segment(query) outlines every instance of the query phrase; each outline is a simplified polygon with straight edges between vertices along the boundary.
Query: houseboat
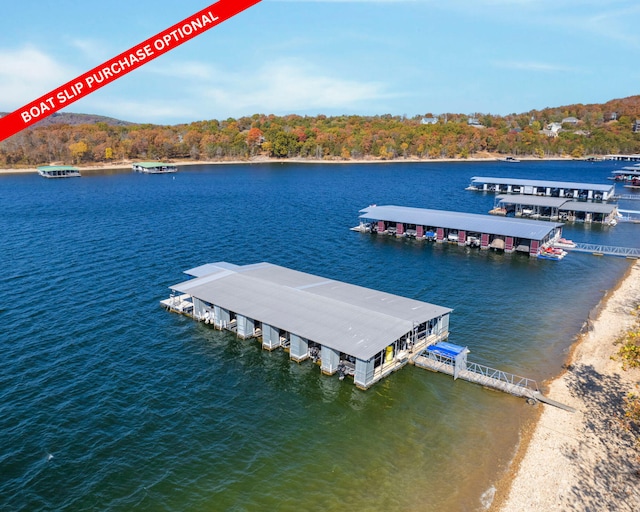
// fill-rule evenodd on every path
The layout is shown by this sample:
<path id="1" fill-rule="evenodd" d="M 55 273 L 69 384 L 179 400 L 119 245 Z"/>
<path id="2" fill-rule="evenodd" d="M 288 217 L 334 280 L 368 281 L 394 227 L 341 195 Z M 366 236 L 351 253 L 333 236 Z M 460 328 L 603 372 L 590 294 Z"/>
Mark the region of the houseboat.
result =
<path id="1" fill-rule="evenodd" d="M 37 169 L 39 175 L 48 178 L 64 178 L 81 177 L 80 171 L 77 167 L 60 165 L 51 165 L 47 166 L 39 166 Z"/>

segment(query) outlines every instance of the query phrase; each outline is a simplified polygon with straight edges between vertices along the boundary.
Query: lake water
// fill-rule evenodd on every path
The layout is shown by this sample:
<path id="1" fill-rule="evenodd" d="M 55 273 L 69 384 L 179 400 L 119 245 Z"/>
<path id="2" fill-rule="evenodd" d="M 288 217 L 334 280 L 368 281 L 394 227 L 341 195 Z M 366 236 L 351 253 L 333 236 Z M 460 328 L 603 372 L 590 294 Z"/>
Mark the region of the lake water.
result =
<path id="1" fill-rule="evenodd" d="M 607 162 L 476 163 L 341 165 L 260 164 L 183 167 L 176 175 L 149 176 L 123 172 L 87 174 L 80 179 L 46 180 L 34 175 L 0 176 L 1 231 L 0 378 L 0 510 L 87 510 L 318 511 L 345 509 L 369 511 L 471 511 L 481 509 L 481 497 L 507 467 L 517 445 L 520 428 L 533 417 L 535 409 L 519 399 L 409 366 L 362 393 L 349 379 L 321 376 L 316 365 L 289 363 L 286 353 L 262 351 L 257 341 L 243 341 L 160 308 L 159 301 L 169 296 L 168 286 L 184 280 L 183 270 L 219 260 L 242 264 L 264 261 L 453 308 L 450 342 L 470 347 L 469 359 L 541 381 L 557 375 L 570 346 L 592 308 L 629 268 L 627 259 L 573 253 L 560 262 L 354 233 L 359 210 L 374 203 L 487 213 L 495 196 L 465 191 L 472 175 L 605 183 L 610 171 L 623 165 Z M 640 247 L 640 225 L 620 224 L 614 227 L 567 225 L 564 236 L 573 240 Z M 638 201 L 623 206 L 640 210 Z"/>

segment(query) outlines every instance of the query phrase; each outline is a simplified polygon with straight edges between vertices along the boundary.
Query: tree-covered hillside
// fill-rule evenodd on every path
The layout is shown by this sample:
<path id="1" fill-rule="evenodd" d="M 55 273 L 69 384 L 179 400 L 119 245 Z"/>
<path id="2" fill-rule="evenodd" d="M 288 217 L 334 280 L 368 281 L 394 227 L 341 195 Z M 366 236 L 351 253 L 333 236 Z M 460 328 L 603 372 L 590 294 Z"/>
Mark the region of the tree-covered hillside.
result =
<path id="1" fill-rule="evenodd" d="M 402 116 L 280 116 L 258 114 L 237 119 L 212 120 L 169 126 L 138 124 L 101 120 L 83 123 L 84 116 L 71 114 L 74 123 L 67 123 L 61 114 L 54 122 L 42 124 L 21 132 L 0 144 L 0 167 L 29 166 L 52 162 L 84 164 L 142 159 L 185 159 L 202 160 L 247 159 L 259 156 L 278 158 L 339 159 L 466 158 L 493 153 L 540 157 L 602 155 L 610 153 L 640 153 L 640 95 L 600 104 L 565 106 L 503 116 L 484 114 L 426 114 L 409 118 Z"/>

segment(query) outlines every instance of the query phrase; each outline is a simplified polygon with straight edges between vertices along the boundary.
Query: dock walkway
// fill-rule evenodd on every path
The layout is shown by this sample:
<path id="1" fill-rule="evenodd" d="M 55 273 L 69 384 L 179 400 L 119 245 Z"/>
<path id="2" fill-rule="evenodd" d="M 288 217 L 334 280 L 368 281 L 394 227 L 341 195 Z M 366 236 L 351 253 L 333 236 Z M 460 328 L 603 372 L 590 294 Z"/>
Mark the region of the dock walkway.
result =
<path id="1" fill-rule="evenodd" d="M 535 399 L 540 393 L 536 381 L 488 367 L 476 363 L 468 362 L 465 369 L 458 370 L 457 377 L 489 388 L 509 393 L 516 396 Z M 433 371 L 448 374 L 454 376 L 455 372 L 455 366 L 443 360 L 439 360 L 423 355 L 419 355 L 414 358 L 414 365 Z"/>
<path id="2" fill-rule="evenodd" d="M 616 201 L 621 200 L 640 200 L 640 194 L 619 194 L 621 195 L 616 195 L 611 199 Z"/>
<path id="3" fill-rule="evenodd" d="M 540 391 L 537 381 L 468 361 L 466 357 L 468 349 L 450 344 L 446 342 L 430 346 L 414 356 L 411 361 L 414 365 L 435 372 L 445 373 L 453 376 L 454 380 L 460 378 L 469 382 L 479 384 L 487 388 L 505 392 L 519 397 L 523 397 L 532 402 L 542 402 L 560 408 L 569 412 L 576 412 L 573 408 L 544 396 Z"/>
<path id="4" fill-rule="evenodd" d="M 600 245 L 596 244 L 576 243 L 574 247 L 566 248 L 566 250 L 574 252 L 580 252 L 591 253 L 598 256 L 603 255 L 608 255 L 625 257 L 635 259 L 640 258 L 640 248 L 634 248 L 610 246 Z"/>

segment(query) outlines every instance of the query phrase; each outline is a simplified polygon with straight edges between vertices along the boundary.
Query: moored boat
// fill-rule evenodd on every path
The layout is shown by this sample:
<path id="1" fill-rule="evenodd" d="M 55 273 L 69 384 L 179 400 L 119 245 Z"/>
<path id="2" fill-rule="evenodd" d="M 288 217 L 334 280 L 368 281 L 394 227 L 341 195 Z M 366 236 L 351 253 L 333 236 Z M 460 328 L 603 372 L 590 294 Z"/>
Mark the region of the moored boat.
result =
<path id="1" fill-rule="evenodd" d="M 568 240 L 564 238 L 560 238 L 552 242 L 553 247 L 558 248 L 567 248 L 571 249 L 576 247 L 576 242 L 575 244 L 572 240 Z"/>
<path id="2" fill-rule="evenodd" d="M 562 259 L 566 256 L 567 252 L 559 248 L 555 248 L 550 246 L 548 246 L 541 249 L 538 255 L 538 258 L 543 259 L 555 260 L 558 261 Z"/>

